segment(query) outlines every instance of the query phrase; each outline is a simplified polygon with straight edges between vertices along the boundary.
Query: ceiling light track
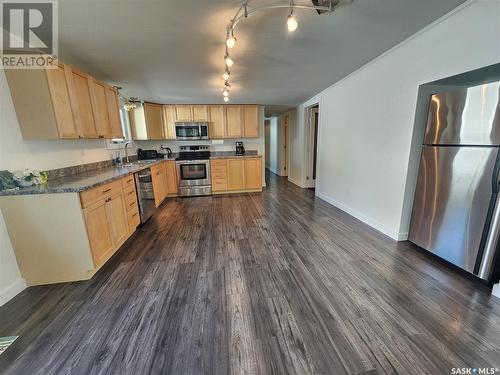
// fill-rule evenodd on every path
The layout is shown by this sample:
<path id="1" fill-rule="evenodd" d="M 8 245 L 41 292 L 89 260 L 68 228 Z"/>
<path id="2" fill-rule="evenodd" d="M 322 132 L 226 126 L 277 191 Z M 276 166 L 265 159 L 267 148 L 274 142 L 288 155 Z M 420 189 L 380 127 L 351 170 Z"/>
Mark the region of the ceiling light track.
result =
<path id="1" fill-rule="evenodd" d="M 234 62 L 230 57 L 229 50 L 235 47 L 237 40 L 234 34 L 235 28 L 242 19 L 247 18 L 256 12 L 261 11 L 274 9 L 287 8 L 291 10 L 287 18 L 286 24 L 289 32 L 294 32 L 298 27 L 298 23 L 294 15 L 294 9 L 302 9 L 318 11 L 329 13 L 333 12 L 339 1 L 330 0 L 328 6 L 310 5 L 295 5 L 293 0 L 284 4 L 269 5 L 253 7 L 248 7 L 251 0 L 247 0 L 240 6 L 234 16 L 230 21 L 227 27 L 226 38 L 225 44 L 226 44 L 224 60 L 225 60 L 225 71 L 222 76 L 225 82 L 223 94 L 223 98 L 225 102 L 229 102 L 229 89 L 230 85 L 229 80 L 231 72 L 230 69 L 233 66 Z"/>

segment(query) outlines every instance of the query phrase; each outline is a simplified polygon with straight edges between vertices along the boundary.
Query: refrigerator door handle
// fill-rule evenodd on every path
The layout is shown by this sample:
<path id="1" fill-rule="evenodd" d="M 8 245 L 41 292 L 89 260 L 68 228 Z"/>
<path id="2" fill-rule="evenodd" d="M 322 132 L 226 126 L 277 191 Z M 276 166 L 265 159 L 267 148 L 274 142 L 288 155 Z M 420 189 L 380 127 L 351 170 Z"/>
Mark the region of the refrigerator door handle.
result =
<path id="1" fill-rule="evenodd" d="M 496 200 L 495 205 L 486 241 L 484 248 L 483 255 L 478 273 L 478 276 L 482 279 L 489 280 L 493 267 L 494 259 L 495 261 L 496 250 L 500 233 L 500 195 L 496 194 Z"/>

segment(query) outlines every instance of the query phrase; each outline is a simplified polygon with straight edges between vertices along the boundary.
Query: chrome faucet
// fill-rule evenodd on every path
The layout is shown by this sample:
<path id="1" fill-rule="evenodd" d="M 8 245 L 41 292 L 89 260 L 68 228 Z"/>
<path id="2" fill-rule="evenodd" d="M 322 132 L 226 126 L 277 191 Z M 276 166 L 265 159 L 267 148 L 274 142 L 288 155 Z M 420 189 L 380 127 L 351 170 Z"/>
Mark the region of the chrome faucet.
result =
<path id="1" fill-rule="evenodd" d="M 132 143 L 132 141 L 128 141 L 126 142 L 125 143 L 125 153 L 126 163 L 129 164 L 130 164 L 128 150 L 128 145 L 131 145 Z"/>

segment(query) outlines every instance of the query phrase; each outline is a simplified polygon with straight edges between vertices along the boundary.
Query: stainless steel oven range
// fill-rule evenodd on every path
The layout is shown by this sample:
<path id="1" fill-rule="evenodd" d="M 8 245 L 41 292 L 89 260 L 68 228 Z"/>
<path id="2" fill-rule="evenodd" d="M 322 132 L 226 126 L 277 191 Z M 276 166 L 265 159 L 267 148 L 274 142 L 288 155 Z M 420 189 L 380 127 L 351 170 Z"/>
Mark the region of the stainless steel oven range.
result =
<path id="1" fill-rule="evenodd" d="M 179 156 L 176 160 L 177 171 L 178 175 L 178 190 L 179 196 L 197 196 L 210 195 L 212 194 L 210 170 L 210 155 L 209 146 L 202 146 L 195 145 L 191 146 L 181 146 L 180 149 Z"/>

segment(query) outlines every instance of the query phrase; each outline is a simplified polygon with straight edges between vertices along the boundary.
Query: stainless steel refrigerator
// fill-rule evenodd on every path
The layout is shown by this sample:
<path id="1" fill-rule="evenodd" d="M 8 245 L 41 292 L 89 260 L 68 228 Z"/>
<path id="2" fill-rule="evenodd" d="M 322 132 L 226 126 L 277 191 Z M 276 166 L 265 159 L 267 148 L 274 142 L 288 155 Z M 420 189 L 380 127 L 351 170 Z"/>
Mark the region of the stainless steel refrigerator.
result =
<path id="1" fill-rule="evenodd" d="M 410 241 L 484 280 L 490 280 L 495 260 L 498 238 L 500 230 L 499 157 L 500 133 L 500 82 L 432 95 L 430 99 L 428 117 L 421 157 L 411 221 L 409 237 Z"/>

